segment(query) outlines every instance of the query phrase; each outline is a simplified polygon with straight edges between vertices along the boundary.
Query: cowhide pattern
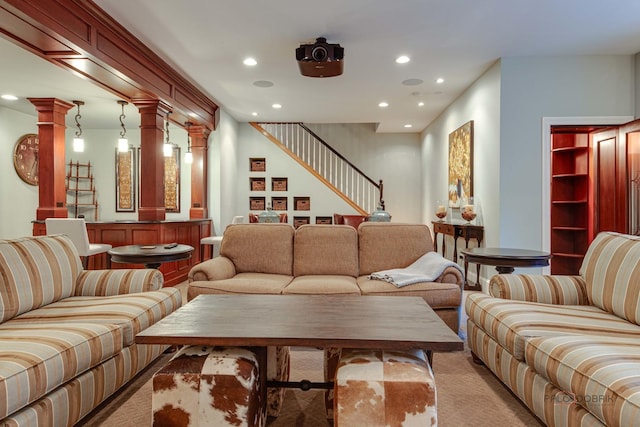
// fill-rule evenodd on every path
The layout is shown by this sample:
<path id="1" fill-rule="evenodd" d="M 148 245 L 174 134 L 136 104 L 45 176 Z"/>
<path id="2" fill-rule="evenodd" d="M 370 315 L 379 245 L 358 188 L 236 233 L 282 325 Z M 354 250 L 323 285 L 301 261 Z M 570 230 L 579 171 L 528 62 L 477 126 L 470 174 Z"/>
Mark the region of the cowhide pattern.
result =
<path id="1" fill-rule="evenodd" d="M 394 427 L 437 426 L 436 397 L 436 388 L 432 371 L 422 350 L 395 351 L 376 350 L 343 349 L 337 368 L 335 387 L 334 427 Z"/>
<path id="2" fill-rule="evenodd" d="M 152 409 L 154 426 L 188 426 L 193 427 L 224 426 L 261 427 L 266 423 L 260 390 L 258 359 L 254 353 L 248 349 L 236 347 L 187 346 L 182 348 L 163 369 L 154 375 L 153 381 Z"/>
<path id="3" fill-rule="evenodd" d="M 289 381 L 290 371 L 290 347 L 267 347 L 267 381 L 273 380 L 285 382 Z M 281 388 L 270 388 L 267 389 L 267 415 L 271 417 L 277 417 L 281 410 L 283 403 L 285 389 Z"/>

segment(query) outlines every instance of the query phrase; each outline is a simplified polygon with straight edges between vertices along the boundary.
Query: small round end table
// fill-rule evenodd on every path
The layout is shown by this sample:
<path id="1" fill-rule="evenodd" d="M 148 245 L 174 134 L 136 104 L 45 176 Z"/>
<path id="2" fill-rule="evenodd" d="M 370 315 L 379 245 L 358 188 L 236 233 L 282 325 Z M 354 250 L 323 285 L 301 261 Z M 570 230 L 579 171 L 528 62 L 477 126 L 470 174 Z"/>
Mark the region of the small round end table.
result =
<path id="1" fill-rule="evenodd" d="M 464 257 L 465 277 L 466 277 L 469 263 L 477 263 L 477 282 L 473 290 L 480 290 L 479 275 L 481 265 L 490 265 L 494 266 L 499 274 L 510 274 L 514 272 L 515 267 L 541 267 L 548 266 L 551 255 L 550 253 L 535 250 L 504 248 L 473 248 L 460 251 Z M 473 289 L 470 285 L 468 289 Z"/>

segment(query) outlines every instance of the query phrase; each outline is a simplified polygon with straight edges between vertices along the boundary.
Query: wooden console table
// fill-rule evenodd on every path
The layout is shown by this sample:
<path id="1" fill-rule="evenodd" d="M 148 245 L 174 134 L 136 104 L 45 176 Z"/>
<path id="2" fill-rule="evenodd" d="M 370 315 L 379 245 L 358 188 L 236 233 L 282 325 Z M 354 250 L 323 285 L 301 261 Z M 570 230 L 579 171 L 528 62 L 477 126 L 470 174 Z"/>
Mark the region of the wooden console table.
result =
<path id="1" fill-rule="evenodd" d="M 483 240 L 484 234 L 484 227 L 479 225 L 475 225 L 462 221 L 454 221 L 449 222 L 445 221 L 432 221 L 434 233 L 434 250 L 438 252 L 438 240 L 437 238 L 439 233 L 443 234 L 442 243 L 442 255 L 445 256 L 446 248 L 445 236 L 448 235 L 453 237 L 454 244 L 453 257 L 453 261 L 457 263 L 458 254 L 457 241 L 460 237 L 465 238 L 465 248 L 468 249 L 470 240 L 475 239 L 480 247 Z M 466 277 L 466 270 L 465 273 L 465 289 L 477 289 L 474 287 L 469 287 Z M 479 264 L 478 266 L 478 275 L 479 273 Z"/>

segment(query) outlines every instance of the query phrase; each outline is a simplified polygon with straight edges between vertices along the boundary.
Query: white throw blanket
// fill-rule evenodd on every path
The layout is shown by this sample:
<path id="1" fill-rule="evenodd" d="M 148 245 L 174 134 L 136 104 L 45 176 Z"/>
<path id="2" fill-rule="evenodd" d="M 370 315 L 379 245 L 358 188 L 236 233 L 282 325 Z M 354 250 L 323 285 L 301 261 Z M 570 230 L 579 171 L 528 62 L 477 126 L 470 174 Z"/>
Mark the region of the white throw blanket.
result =
<path id="1" fill-rule="evenodd" d="M 456 268 L 464 275 L 462 268 L 456 263 L 443 257 L 439 253 L 433 252 L 428 252 L 406 268 L 399 268 L 380 271 L 372 273 L 368 278 L 386 281 L 393 284 L 397 287 L 401 287 L 422 282 L 433 282 L 440 276 L 447 267 L 452 267 Z"/>

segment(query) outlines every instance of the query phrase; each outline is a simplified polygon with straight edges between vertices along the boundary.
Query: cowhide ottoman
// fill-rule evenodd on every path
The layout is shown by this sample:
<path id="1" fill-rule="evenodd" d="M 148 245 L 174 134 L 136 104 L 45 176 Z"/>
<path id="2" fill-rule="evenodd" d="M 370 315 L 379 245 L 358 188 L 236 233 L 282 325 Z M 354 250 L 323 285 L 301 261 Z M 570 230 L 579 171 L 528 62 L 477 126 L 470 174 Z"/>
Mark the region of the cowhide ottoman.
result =
<path id="1" fill-rule="evenodd" d="M 189 426 L 193 427 L 216 426 L 234 426 L 255 427 L 264 426 L 266 415 L 264 409 L 260 377 L 258 356 L 249 349 L 237 347 L 186 346 L 179 350 L 167 365 L 153 376 L 152 412 L 153 411 L 153 426 Z"/>
<path id="2" fill-rule="evenodd" d="M 334 390 L 334 427 L 355 427 L 360 426 L 383 427 L 437 426 L 436 402 L 436 389 L 433 374 L 423 350 L 399 351 L 377 350 L 343 349 L 337 368 Z"/>

